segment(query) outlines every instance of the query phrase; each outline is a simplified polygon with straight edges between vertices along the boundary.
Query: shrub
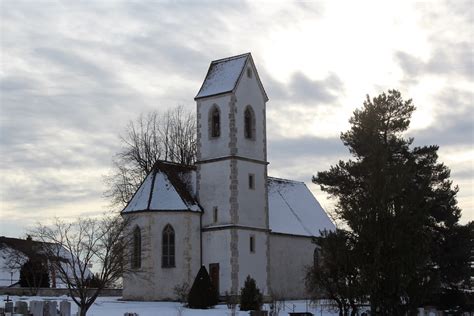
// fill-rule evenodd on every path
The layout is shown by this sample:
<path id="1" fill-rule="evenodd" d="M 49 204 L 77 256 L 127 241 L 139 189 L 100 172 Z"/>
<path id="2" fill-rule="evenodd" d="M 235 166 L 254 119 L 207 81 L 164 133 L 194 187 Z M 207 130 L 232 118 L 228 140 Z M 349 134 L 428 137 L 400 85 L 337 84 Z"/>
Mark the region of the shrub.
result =
<path id="1" fill-rule="evenodd" d="M 256 285 L 255 280 L 248 275 L 245 281 L 244 286 L 241 290 L 240 303 L 240 310 L 244 311 L 253 310 L 260 310 L 262 306 L 263 297 Z"/>
<path id="2" fill-rule="evenodd" d="M 197 275 L 192 286 L 188 296 L 188 307 L 198 309 L 206 309 L 217 304 L 218 302 L 218 294 L 216 290 L 213 286 L 206 268 L 202 266 Z"/>
<path id="3" fill-rule="evenodd" d="M 49 276 L 48 269 L 45 263 L 40 259 L 35 258 L 31 259 L 28 259 L 25 263 L 20 270 L 20 277 L 19 282 L 21 287 L 38 288 L 42 287 L 49 288 L 50 286 L 50 281 Z"/>
<path id="4" fill-rule="evenodd" d="M 182 303 L 186 303 L 189 291 L 189 284 L 186 282 L 185 282 L 180 285 L 176 285 L 174 288 L 174 293 L 176 296 L 178 301 Z"/>

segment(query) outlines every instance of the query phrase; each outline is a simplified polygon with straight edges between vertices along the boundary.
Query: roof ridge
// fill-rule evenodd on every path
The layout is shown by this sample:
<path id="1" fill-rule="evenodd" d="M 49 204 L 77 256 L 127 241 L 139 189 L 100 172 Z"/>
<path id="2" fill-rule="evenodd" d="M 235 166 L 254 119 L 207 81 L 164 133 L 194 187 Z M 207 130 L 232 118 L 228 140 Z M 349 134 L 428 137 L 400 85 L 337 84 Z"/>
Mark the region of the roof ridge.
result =
<path id="1" fill-rule="evenodd" d="M 305 184 L 305 182 L 304 181 L 300 181 L 288 179 L 281 178 L 277 177 L 269 176 L 266 178 L 270 179 L 279 180 L 287 181 L 285 182 L 300 183 Z"/>
<path id="2" fill-rule="evenodd" d="M 241 58 L 245 56 L 247 57 L 251 55 L 251 53 L 249 52 L 247 53 L 245 53 L 229 57 L 227 57 L 215 60 L 212 61 L 211 64 L 223 62 L 229 61 L 235 59 Z"/>

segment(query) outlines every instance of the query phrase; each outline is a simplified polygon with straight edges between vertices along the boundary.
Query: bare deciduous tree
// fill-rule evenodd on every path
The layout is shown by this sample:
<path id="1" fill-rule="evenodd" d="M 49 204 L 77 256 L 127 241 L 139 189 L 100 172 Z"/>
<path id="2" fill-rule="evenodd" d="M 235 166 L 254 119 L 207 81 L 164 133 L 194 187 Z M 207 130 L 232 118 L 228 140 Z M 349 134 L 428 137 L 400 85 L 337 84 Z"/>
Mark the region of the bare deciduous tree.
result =
<path id="1" fill-rule="evenodd" d="M 113 172 L 104 178 L 108 188 L 104 195 L 111 199 L 113 205 L 120 207 L 124 206 L 129 200 L 158 160 L 164 160 L 192 166 L 196 159 L 196 119 L 194 113 L 186 111 L 182 105 L 161 114 L 156 111 L 140 115 L 136 121 L 130 121 L 121 139 L 123 144 L 121 151 L 116 154 L 113 160 Z"/>
<path id="2" fill-rule="evenodd" d="M 119 215 L 104 215 L 98 219 L 86 218 L 80 218 L 71 223 L 67 223 L 57 218 L 52 226 L 39 224 L 32 233 L 35 238 L 43 243 L 42 252 L 48 259 L 56 271 L 56 277 L 66 285 L 73 300 L 80 307 L 80 316 L 85 316 L 88 310 L 103 290 L 121 277 L 124 271 L 129 266 L 123 261 L 131 257 L 130 252 L 132 248 L 133 237 L 129 228 L 132 219 L 129 215 L 125 220 Z M 96 272 L 94 279 L 95 288 L 90 288 L 90 281 L 92 274 L 89 268 L 94 265 Z M 59 257 L 62 260 L 54 260 Z"/>

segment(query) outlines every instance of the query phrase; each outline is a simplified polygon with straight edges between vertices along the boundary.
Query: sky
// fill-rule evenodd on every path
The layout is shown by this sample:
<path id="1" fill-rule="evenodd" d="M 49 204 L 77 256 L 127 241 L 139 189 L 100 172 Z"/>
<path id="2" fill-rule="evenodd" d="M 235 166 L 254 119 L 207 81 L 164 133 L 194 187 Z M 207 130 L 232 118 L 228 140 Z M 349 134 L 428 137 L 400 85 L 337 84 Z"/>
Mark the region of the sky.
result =
<path id="1" fill-rule="evenodd" d="M 412 98 L 416 109 L 406 136 L 414 137 L 417 145 L 439 144 L 439 159 L 450 167 L 453 183 L 459 186 L 458 201 L 462 211 L 461 224 L 474 219 L 473 30 L 474 1 L 468 1 L 110 1 L 38 1 L 0 0 L 1 57 L 0 80 L 0 235 L 22 237 L 33 224 L 47 221 L 56 216 L 71 220 L 80 216 L 93 216 L 109 210 L 109 201 L 102 195 L 106 188 L 103 180 L 112 170 L 112 158 L 121 148 L 120 136 L 129 121 L 153 110 L 163 111 L 181 105 L 192 112 L 196 109 L 194 100 L 211 61 L 251 51 L 263 84 L 270 99 L 267 105 L 267 127 L 269 175 L 304 181 L 329 213 L 335 204 L 311 182 L 311 176 L 350 156 L 338 136 L 349 128 L 348 120 L 356 108 L 360 108 L 367 94 L 372 97 L 390 89 L 398 89 L 406 100 Z"/>

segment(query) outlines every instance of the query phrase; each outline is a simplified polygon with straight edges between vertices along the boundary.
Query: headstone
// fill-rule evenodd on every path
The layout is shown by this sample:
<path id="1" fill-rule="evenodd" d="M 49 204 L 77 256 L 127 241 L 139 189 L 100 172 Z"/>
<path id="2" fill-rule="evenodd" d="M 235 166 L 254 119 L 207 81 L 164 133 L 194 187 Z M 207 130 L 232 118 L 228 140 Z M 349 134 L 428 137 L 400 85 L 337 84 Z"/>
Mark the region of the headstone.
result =
<path id="1" fill-rule="evenodd" d="M 44 302 L 42 301 L 31 301 L 30 304 L 30 314 L 33 316 L 43 316 Z"/>
<path id="2" fill-rule="evenodd" d="M 28 315 L 28 306 L 27 302 L 21 301 L 16 301 L 15 304 L 15 313 L 17 314 Z"/>
<path id="3" fill-rule="evenodd" d="M 68 301 L 61 301 L 60 304 L 60 316 L 71 316 L 71 303 Z"/>
<path id="4" fill-rule="evenodd" d="M 57 316 L 57 302 L 55 301 L 45 301 L 43 312 L 43 316 Z"/>
<path id="5" fill-rule="evenodd" d="M 13 302 L 9 301 L 8 300 L 5 304 L 5 314 L 8 313 L 13 313 Z"/>

